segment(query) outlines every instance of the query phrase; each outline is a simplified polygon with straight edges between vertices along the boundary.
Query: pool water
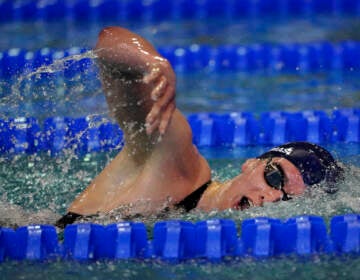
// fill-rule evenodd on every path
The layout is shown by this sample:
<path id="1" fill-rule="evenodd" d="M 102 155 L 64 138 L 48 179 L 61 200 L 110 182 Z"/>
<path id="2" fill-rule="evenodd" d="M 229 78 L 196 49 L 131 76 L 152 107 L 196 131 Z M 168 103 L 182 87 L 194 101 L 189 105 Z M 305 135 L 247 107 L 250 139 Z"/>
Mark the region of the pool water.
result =
<path id="1" fill-rule="evenodd" d="M 339 72 L 308 74 L 294 73 L 210 73 L 205 70 L 194 73 L 178 75 L 177 105 L 184 113 L 249 111 L 258 114 L 268 111 L 281 110 L 294 111 L 312 109 L 331 110 L 344 107 L 360 107 L 360 101 L 358 73 L 345 73 Z M 0 265 L 0 278 L 9 279 L 100 279 L 104 278 L 139 279 L 240 279 L 287 279 L 292 277 L 298 279 L 357 279 L 360 272 L 360 259 L 356 256 L 322 256 L 316 255 L 305 259 L 295 257 L 258 260 L 244 258 L 217 264 L 195 261 L 174 265 L 158 261 L 100 262 L 83 263 L 58 261 L 41 263 L 27 262 L 18 263 L 9 261 Z M 64 212 L 71 201 L 114 156 L 117 152 L 78 155 L 70 150 L 57 157 L 52 157 L 46 154 L 22 155 L 0 158 L 0 225 L 13 227 L 34 223 L 52 223 Z M 210 45 L 301 42 L 356 40 L 360 38 L 358 17 L 336 16 L 319 16 L 312 18 L 274 18 L 237 20 L 228 22 L 223 20 L 146 23 L 127 22 L 122 25 L 144 36 L 157 46 L 170 45 L 186 46 L 192 44 L 206 44 Z M 107 115 L 108 111 L 98 80 L 90 79 L 80 75 L 67 79 L 56 75 L 34 77 L 35 83 L 17 76 L 10 80 L 1 80 L 0 107 L 0 118 L 27 116 L 35 117 L 41 121 L 47 117 L 62 116 Z M 325 146 L 342 162 L 346 164 L 346 180 L 339 185 L 339 191 L 334 195 L 327 195 L 319 189 L 311 190 L 303 196 L 284 202 L 274 203 L 246 210 L 203 213 L 194 211 L 189 213 L 172 212 L 165 218 L 195 221 L 216 217 L 231 218 L 239 225 L 244 219 L 262 216 L 276 217 L 283 219 L 299 215 L 320 215 L 328 223 L 331 216 L 349 213 L 360 213 L 360 156 L 360 144 L 352 143 L 343 145 L 339 143 Z M 73 46 L 92 47 L 101 28 L 116 22 L 46 22 L 0 23 L 0 30 L 3 36 L 0 45 L 0 51 L 12 48 L 24 48 L 30 51 L 45 47 L 68 48 Z M 201 149 L 213 169 L 213 177 L 220 180 L 226 180 L 238 173 L 241 164 L 249 157 L 255 157 L 268 147 L 242 147 L 236 148 Z M 136 217 L 147 225 L 149 231 L 159 217 Z M 93 222 L 106 223 L 114 222 L 113 217 L 97 217 Z"/>
<path id="2" fill-rule="evenodd" d="M 31 223 L 52 223 L 65 212 L 68 205 L 91 181 L 116 154 L 116 151 L 110 152 L 100 152 L 80 156 L 71 151 L 66 151 L 60 156 L 52 157 L 44 153 L 29 156 L 21 155 L 7 159 L 3 158 L 0 164 L 0 195 L 3 201 L 1 208 L 8 208 L 8 203 L 21 206 L 6 210 L 2 209 L 5 213 L 0 218 L 0 225 L 9 226 L 19 226 Z M 360 159 L 359 155 L 360 144 L 348 145 L 347 150 L 330 144 L 327 148 L 331 150 L 338 150 L 333 154 L 346 165 L 346 181 L 339 183 L 339 191 L 333 195 L 329 195 L 316 188 L 308 191 L 305 195 L 285 202 L 271 203 L 266 204 L 262 207 L 248 209 L 244 211 L 229 210 L 219 213 L 215 211 L 208 213 L 200 212 L 196 210 L 186 213 L 174 211 L 162 216 L 130 217 L 134 220 L 144 222 L 150 229 L 158 219 L 177 219 L 194 221 L 219 217 L 234 219 L 240 225 L 241 221 L 248 218 L 261 216 L 276 217 L 284 219 L 300 215 L 317 215 L 329 220 L 332 216 L 360 212 L 360 191 L 358 187 L 360 182 Z M 265 151 L 266 147 L 247 147 L 242 148 L 204 148 L 199 150 L 209 161 L 213 174 L 214 180 L 224 181 L 233 177 L 239 173 L 241 164 L 249 157 L 254 157 Z M 121 212 L 113 211 L 110 215 L 100 216 L 87 221 L 92 221 L 97 223 L 106 224 L 122 220 Z"/>
<path id="3" fill-rule="evenodd" d="M 34 21 L 18 23 L 14 22 L 2 23 L 0 27 L 3 37 L 0 43 L 0 51 L 12 48 L 25 48 L 29 50 L 34 50 L 45 47 L 58 48 L 68 48 L 74 46 L 93 48 L 99 32 L 104 26 L 118 25 L 128 28 L 146 38 L 156 46 L 170 45 L 184 46 L 195 44 L 221 45 L 230 44 L 277 43 L 303 43 L 319 41 L 328 41 L 335 42 L 360 39 L 359 25 L 360 21 L 357 16 L 338 16 L 320 15 L 316 17 L 273 17 L 269 16 L 262 18 L 257 17 L 241 19 L 213 19 L 209 21 L 203 20 L 188 20 L 153 22 L 91 21 L 73 21 L 61 20 L 52 22 Z"/>
<path id="4" fill-rule="evenodd" d="M 260 260 L 248 259 L 234 260 L 223 263 L 212 263 L 196 262 L 176 264 L 169 264 L 158 262 L 146 262 L 130 261 L 85 263 L 71 262 L 31 263 L 21 263 L 21 269 L 18 269 L 20 263 L 12 262 L 8 262 L 1 265 L 0 270 L 3 279 L 92 279 L 185 279 L 283 279 L 335 279 L 357 279 L 358 277 L 360 262 L 360 258 L 355 258 L 351 256 L 336 257 L 328 256 L 317 256 L 313 258 L 301 259 L 294 257 Z"/>
<path id="5" fill-rule="evenodd" d="M 282 73 L 274 74 L 261 72 L 251 73 L 242 72 L 210 73 L 204 70 L 188 74 L 177 74 L 177 106 L 185 114 L 207 112 L 227 113 L 232 112 L 253 112 L 256 116 L 263 112 L 284 110 L 289 111 L 318 110 L 331 111 L 338 108 L 360 107 L 360 81 L 357 73 L 345 72 L 327 72 L 311 74 Z M 0 98 L 0 118 L 16 117 L 21 116 L 34 117 L 40 120 L 50 117 L 57 116 L 79 117 L 89 115 L 95 115 L 108 116 L 108 110 L 98 77 L 86 77 L 86 74 L 68 78 L 62 78 L 53 74 L 45 78 L 40 78 L 40 82 L 34 76 L 30 79 L 4 81 L 2 89 L 5 93 Z M 96 66 L 92 66 L 89 71 L 97 73 Z M 44 69 L 52 69 L 50 65 Z"/>
<path id="6" fill-rule="evenodd" d="M 360 98 L 359 91 L 360 85 L 357 74 L 347 73 L 323 73 L 298 75 L 296 74 L 281 74 L 275 75 L 263 73 L 254 73 L 250 74 L 240 73 L 214 74 L 210 80 L 204 72 L 197 75 L 180 75 L 178 84 L 179 90 L 177 102 L 180 109 L 184 112 L 218 112 L 223 113 L 227 112 L 246 111 L 253 112 L 258 114 L 262 112 L 286 110 L 291 111 L 314 110 L 327 110 L 336 108 L 355 107 L 360 106 Z"/>

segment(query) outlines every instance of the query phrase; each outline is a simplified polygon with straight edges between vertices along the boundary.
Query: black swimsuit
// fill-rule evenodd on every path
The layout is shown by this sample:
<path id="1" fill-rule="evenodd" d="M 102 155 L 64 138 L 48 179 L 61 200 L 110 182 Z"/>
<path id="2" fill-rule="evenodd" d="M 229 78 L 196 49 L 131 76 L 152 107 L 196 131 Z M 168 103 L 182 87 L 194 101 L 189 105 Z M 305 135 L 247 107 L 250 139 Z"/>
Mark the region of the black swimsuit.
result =
<path id="1" fill-rule="evenodd" d="M 176 204 L 175 203 L 175 208 L 178 209 L 182 209 L 186 211 L 187 212 L 195 208 L 200 200 L 202 195 L 211 183 L 211 180 L 210 180 L 199 188 L 190 194 L 181 201 Z M 68 212 L 68 213 L 61 217 L 55 224 L 57 227 L 61 228 L 65 228 L 66 225 L 74 223 L 78 218 L 84 217 L 85 216 L 76 213 L 70 212 Z M 89 217 L 91 216 L 86 216 Z"/>
<path id="2" fill-rule="evenodd" d="M 211 183 L 211 180 L 210 180 L 199 188 L 187 196 L 181 201 L 176 204 L 175 203 L 175 208 L 179 209 L 183 209 L 187 212 L 188 212 L 196 207 L 203 194 L 208 187 Z"/>
<path id="3" fill-rule="evenodd" d="M 78 218 L 83 217 L 83 215 L 78 214 L 71 212 L 69 212 L 63 216 L 58 220 L 56 221 L 55 226 L 59 227 L 60 228 L 65 228 L 66 226 L 66 225 L 74 223 Z"/>

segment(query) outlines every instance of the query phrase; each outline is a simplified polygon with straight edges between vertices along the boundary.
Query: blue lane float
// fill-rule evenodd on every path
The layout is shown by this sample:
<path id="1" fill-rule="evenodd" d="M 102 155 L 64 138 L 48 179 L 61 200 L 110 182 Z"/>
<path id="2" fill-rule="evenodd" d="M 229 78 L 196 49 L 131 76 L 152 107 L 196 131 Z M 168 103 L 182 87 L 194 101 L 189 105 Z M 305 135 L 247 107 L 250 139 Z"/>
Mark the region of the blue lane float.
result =
<path id="1" fill-rule="evenodd" d="M 21 227 L 16 230 L 9 228 L 0 228 L 0 260 L 8 259 L 17 260 L 36 260 L 53 259 L 58 257 L 60 253 L 56 230 L 53 226 L 47 225 L 30 225 L 28 226 Z"/>
<path id="2" fill-rule="evenodd" d="M 346 42 L 336 43 L 325 42 L 300 44 L 296 43 L 272 44 L 254 44 L 245 46 L 241 45 L 228 45 L 213 47 L 205 45 L 193 45 L 186 47 L 164 46 L 159 48 L 159 52 L 170 61 L 177 73 L 184 73 L 206 69 L 211 72 L 236 71 L 245 72 L 262 71 L 266 71 L 272 74 L 287 72 L 297 73 L 301 74 L 319 71 L 358 71 L 360 63 L 353 58 L 358 58 L 360 53 L 359 42 L 347 41 Z"/>
<path id="3" fill-rule="evenodd" d="M 116 259 L 120 260 L 125 259 L 133 259 L 148 258 L 150 257 L 149 252 L 147 236 L 145 225 L 141 223 L 125 222 L 115 224 L 111 224 L 107 226 L 103 226 L 94 224 L 76 224 L 67 226 L 64 232 L 64 243 L 56 245 L 62 253 L 59 255 L 66 259 L 86 260 L 109 259 Z"/>
<path id="4" fill-rule="evenodd" d="M 319 43 L 308 43 L 300 44 L 296 43 L 274 44 L 232 45 L 217 46 L 193 45 L 184 47 L 170 46 L 162 46 L 158 48 L 159 52 L 168 59 L 177 73 L 187 73 L 197 71 L 219 72 L 234 71 L 245 72 L 264 71 L 270 74 L 288 73 L 301 74 L 323 71 L 348 71 L 357 73 L 360 69 L 360 43 L 355 41 L 347 41 L 338 43 L 323 42 Z M 39 66 L 48 66 L 55 62 L 61 62 L 65 65 L 61 68 L 57 64 L 55 73 L 43 73 L 52 78 L 61 77 L 66 79 L 81 74 L 83 78 L 96 79 L 97 71 L 91 54 L 83 54 L 90 50 L 83 48 L 74 47 L 64 50 L 45 48 L 33 51 L 16 48 L 0 52 L 0 78 L 6 80 L 39 70 Z"/>
<path id="5" fill-rule="evenodd" d="M 213 114 L 196 114 L 189 116 L 188 120 L 193 130 L 193 135 L 194 143 L 199 146 L 231 146 L 262 145 L 275 145 L 291 141 L 309 141 L 317 143 L 352 142 L 357 142 L 359 139 L 359 109 L 350 109 L 336 110 L 330 115 L 322 111 L 282 112 L 272 112 L 262 113 L 258 119 L 252 113 L 233 113 L 221 115 Z"/>
<path id="6" fill-rule="evenodd" d="M 248 112 L 243 112 L 223 114 L 209 113 L 192 114 L 187 117 L 193 132 L 193 143 L 199 147 L 234 147 L 254 145 L 276 145 L 292 141 L 307 141 L 321 144 L 336 143 L 360 143 L 360 109 L 356 108 L 334 110 L 330 114 L 323 111 L 281 112 L 266 112 L 257 117 Z M 42 123 L 32 117 L 23 117 L 0 120 L 0 154 L 4 155 L 27 154 L 34 154 L 40 152 L 45 152 L 55 156 L 66 150 L 71 150 L 77 154 L 83 154 L 102 151 L 107 151 L 123 148 L 123 134 L 119 126 L 106 118 L 95 116 L 76 118 L 60 117 L 48 118 Z"/>
<path id="7" fill-rule="evenodd" d="M 305 216 L 293 217 L 284 221 L 277 219 L 263 217 L 244 220 L 241 224 L 241 236 L 234 220 L 224 219 L 214 219 L 193 223 L 185 221 L 162 221 L 155 223 L 152 232 L 153 239 L 148 238 L 144 223 L 124 222 L 104 226 L 96 224 L 78 224 L 68 225 L 64 231 L 64 240 L 59 241 L 54 227 L 50 225 L 32 225 L 21 227 L 15 230 L 8 228 L 0 228 L 0 261 L 13 260 L 29 260 L 33 261 L 56 260 L 60 259 L 67 260 L 88 261 L 105 260 L 158 259 L 170 262 L 178 262 L 193 259 L 205 260 L 215 262 L 230 258 L 242 258 L 246 257 L 263 258 L 293 255 L 302 256 L 308 256 L 316 254 L 323 254 L 334 255 L 350 253 L 356 256 L 360 254 L 360 215 L 352 214 L 332 217 L 328 231 L 324 218 L 316 216 Z"/>
<path id="8" fill-rule="evenodd" d="M 360 250 L 360 231 L 359 216 L 349 215 L 344 216 L 340 216 L 334 217 L 331 221 L 331 238 L 333 242 L 334 250 L 338 252 L 345 253 L 355 252 Z"/>
<path id="9" fill-rule="evenodd" d="M 194 257 L 196 253 L 194 249 L 194 242 L 196 242 L 195 233 L 195 227 L 192 223 L 184 221 L 166 221 L 164 222 L 157 222 L 154 226 L 154 231 L 153 229 L 154 236 L 153 240 L 149 243 L 153 255 L 155 255 L 163 259 L 172 260 L 182 260 L 189 259 Z"/>
<path id="10" fill-rule="evenodd" d="M 40 0 L 15 2 L 11 0 L 0 1 L 0 21 L 25 21 L 36 20 L 51 21 L 65 19 L 80 21 L 127 20 L 153 21 L 170 20 L 215 18 L 219 17 L 228 19 L 250 17 L 275 16 L 309 16 L 319 14 L 332 14 L 336 15 L 343 14 L 360 15 L 360 0 L 314 0 L 310 1 L 304 0 L 244 0 L 240 1 L 224 0 L 204 0 L 200 1 L 186 0 L 166 1 L 168 0 L 156 0 L 148 1 L 134 0 L 130 1 L 124 0 L 104 0 L 94 1 L 76 0 L 70 1 L 56 0 L 48 1 Z"/>

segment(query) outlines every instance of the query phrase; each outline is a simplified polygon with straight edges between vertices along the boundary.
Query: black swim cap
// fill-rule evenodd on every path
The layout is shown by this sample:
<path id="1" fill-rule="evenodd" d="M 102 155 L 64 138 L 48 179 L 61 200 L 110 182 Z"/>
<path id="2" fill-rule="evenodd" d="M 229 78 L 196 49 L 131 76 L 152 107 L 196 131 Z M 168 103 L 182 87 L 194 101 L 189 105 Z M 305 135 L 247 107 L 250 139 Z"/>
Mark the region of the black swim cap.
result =
<path id="1" fill-rule="evenodd" d="M 309 186 L 325 181 L 326 182 L 325 191 L 332 193 L 336 192 L 337 190 L 334 185 L 338 179 L 342 177 L 343 170 L 336 162 L 332 155 L 326 150 L 318 145 L 306 142 L 292 142 L 275 147 L 257 158 L 264 159 L 278 157 L 286 158 L 288 160 L 296 166 L 302 175 L 304 183 Z"/>

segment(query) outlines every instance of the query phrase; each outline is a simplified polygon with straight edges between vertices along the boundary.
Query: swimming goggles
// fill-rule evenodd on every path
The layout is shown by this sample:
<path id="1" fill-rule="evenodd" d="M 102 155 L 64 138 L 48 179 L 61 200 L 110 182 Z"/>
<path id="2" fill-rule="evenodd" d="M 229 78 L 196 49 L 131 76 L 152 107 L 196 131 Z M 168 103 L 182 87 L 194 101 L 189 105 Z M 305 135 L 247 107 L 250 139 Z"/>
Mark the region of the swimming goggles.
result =
<path id="1" fill-rule="evenodd" d="M 285 177 L 284 172 L 280 165 L 276 163 L 273 163 L 271 157 L 267 162 L 267 163 L 264 170 L 264 178 L 268 185 L 277 190 L 281 190 L 283 194 L 282 200 L 285 201 L 291 199 L 286 193 L 283 188 L 284 186 L 285 181 Z"/>

